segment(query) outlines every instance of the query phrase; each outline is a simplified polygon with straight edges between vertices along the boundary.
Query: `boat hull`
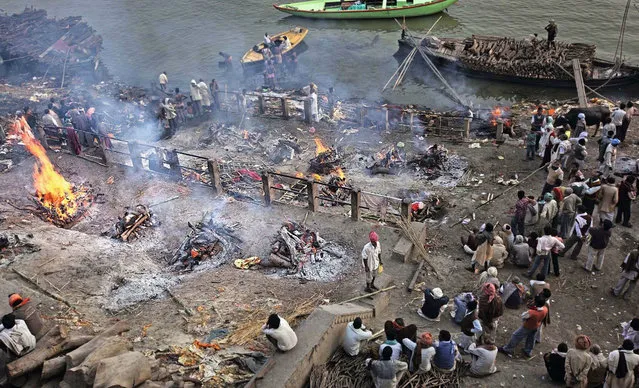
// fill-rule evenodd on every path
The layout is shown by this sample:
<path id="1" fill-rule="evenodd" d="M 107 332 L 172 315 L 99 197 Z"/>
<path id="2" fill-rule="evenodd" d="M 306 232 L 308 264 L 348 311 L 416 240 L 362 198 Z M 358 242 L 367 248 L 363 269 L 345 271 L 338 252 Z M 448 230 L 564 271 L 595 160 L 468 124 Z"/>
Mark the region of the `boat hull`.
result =
<path id="1" fill-rule="evenodd" d="M 508 75 L 504 75 L 482 71 L 470 70 L 457 62 L 438 55 L 432 55 L 425 51 L 434 64 L 441 70 L 450 73 L 462 74 L 470 78 L 496 81 L 506 83 L 512 83 L 551 88 L 566 89 L 574 89 L 576 86 L 574 80 L 552 79 L 534 78 Z M 592 79 L 584 80 L 584 84 L 591 88 L 613 89 L 615 88 L 626 87 L 630 85 L 639 84 L 639 70 L 633 75 L 616 77 L 609 81 L 608 79 Z M 412 50 L 414 46 L 408 39 L 399 39 L 399 50 L 393 55 L 399 60 L 403 60 Z M 426 64 L 419 54 L 417 54 L 415 60 L 429 72 Z M 611 64 L 608 60 L 595 59 L 595 61 L 600 63 Z"/>
<path id="2" fill-rule="evenodd" d="M 417 17 L 430 15 L 442 12 L 459 0 L 437 0 L 427 4 L 421 4 L 396 8 L 357 10 L 324 11 L 322 10 L 309 10 L 297 9 L 292 7 L 273 5 L 278 10 L 296 16 L 301 17 L 319 19 L 347 20 L 358 19 L 389 19 L 401 17 L 404 18 Z"/>

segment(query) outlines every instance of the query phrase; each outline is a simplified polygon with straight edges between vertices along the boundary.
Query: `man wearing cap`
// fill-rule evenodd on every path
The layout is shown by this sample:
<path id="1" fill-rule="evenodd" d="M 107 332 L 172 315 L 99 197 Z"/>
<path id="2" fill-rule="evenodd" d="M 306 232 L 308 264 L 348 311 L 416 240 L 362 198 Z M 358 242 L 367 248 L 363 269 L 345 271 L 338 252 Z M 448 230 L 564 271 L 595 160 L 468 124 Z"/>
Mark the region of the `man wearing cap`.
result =
<path id="1" fill-rule="evenodd" d="M 369 293 L 379 289 L 374 284 L 379 265 L 382 264 L 381 257 L 381 246 L 378 240 L 378 235 L 373 230 L 369 234 L 369 242 L 364 247 L 361 254 L 362 262 L 366 276 L 366 287 L 365 291 Z"/>
<path id="2" fill-rule="evenodd" d="M 607 146 L 604 155 L 604 159 L 599 169 L 603 177 L 608 177 L 613 174 L 614 166 L 616 161 L 617 153 L 617 149 L 621 141 L 615 138 L 611 140 L 610 144 Z"/>
<path id="3" fill-rule="evenodd" d="M 443 311 L 449 300 L 448 296 L 444 296 L 443 291 L 439 288 L 432 288 L 434 289 L 425 288 L 424 291 L 423 304 L 421 308 L 417 310 L 418 315 L 428 320 L 435 321 L 439 321 L 441 312 Z"/>
<path id="4" fill-rule="evenodd" d="M 548 24 L 545 28 L 548 34 L 547 36 L 548 46 L 549 49 L 552 44 L 552 48 L 556 48 L 555 39 L 558 32 L 558 28 L 553 19 L 550 19 Z"/>
<path id="5" fill-rule="evenodd" d="M 43 322 L 38 311 L 29 298 L 22 298 L 17 292 L 9 295 L 8 300 L 9 304 L 13 310 L 13 313 L 16 318 L 24 321 L 32 334 L 38 339 L 42 333 Z"/>

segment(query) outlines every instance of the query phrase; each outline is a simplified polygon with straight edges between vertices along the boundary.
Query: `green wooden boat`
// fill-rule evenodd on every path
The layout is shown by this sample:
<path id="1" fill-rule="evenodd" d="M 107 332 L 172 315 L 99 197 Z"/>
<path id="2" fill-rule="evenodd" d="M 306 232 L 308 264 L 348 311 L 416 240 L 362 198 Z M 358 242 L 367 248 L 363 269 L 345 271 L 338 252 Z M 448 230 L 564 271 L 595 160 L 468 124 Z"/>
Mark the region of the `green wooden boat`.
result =
<path id="1" fill-rule="evenodd" d="M 302 17 L 322 19 L 377 19 L 407 17 L 416 17 L 434 14 L 443 11 L 458 0 L 371 0 L 349 1 L 311 0 L 305 1 L 278 5 L 274 4 L 275 8 L 280 11 L 297 16 Z"/>

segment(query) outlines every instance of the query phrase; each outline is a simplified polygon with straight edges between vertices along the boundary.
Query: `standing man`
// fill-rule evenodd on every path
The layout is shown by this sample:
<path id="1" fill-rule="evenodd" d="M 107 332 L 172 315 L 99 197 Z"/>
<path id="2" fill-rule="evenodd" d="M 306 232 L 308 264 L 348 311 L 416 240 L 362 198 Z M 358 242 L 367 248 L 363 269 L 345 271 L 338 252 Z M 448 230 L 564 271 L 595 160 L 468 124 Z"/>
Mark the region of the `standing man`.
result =
<path id="1" fill-rule="evenodd" d="M 566 240 L 572 234 L 572 230 L 575 219 L 575 215 L 578 207 L 582 204 L 581 198 L 574 193 L 572 187 L 567 187 L 564 192 L 565 197 L 564 198 L 561 205 L 560 216 L 560 236 Z"/>
<path id="2" fill-rule="evenodd" d="M 606 180 L 606 184 L 602 185 L 600 190 L 598 192 L 599 202 L 597 206 L 597 211 L 600 225 L 605 220 L 613 221 L 615 208 L 619 200 L 619 189 L 615 185 L 615 178 L 611 176 Z"/>
<path id="3" fill-rule="evenodd" d="M 373 284 L 380 264 L 383 264 L 381 258 L 381 246 L 378 240 L 378 235 L 373 230 L 369 234 L 369 238 L 370 242 L 365 245 L 362 251 L 361 258 L 362 256 L 362 262 L 366 275 L 366 287 L 365 291 L 369 293 L 379 289 Z"/>
<path id="4" fill-rule="evenodd" d="M 528 277 L 531 278 L 542 263 L 543 260 L 543 265 L 541 273 L 545 275 L 549 272 L 550 260 L 551 251 L 555 248 L 561 250 L 565 248 L 564 244 L 555 237 L 552 237 L 553 229 L 550 225 L 544 226 L 544 234 L 537 242 L 536 255 L 532 266 L 529 271 L 523 274 Z"/>
<path id="5" fill-rule="evenodd" d="M 615 222 L 618 224 L 623 221 L 622 226 L 631 228 L 633 224 L 630 224 L 631 208 L 632 200 L 636 198 L 635 183 L 635 176 L 629 175 L 619 184 L 618 195 L 617 214 Z"/>
<path id="6" fill-rule="evenodd" d="M 617 155 L 617 148 L 621 142 L 618 138 L 614 138 L 606 148 L 604 155 L 603 161 L 599 169 L 603 177 L 610 177 L 613 173 Z"/>
<path id="7" fill-rule="evenodd" d="M 570 250 L 574 246 L 573 252 L 570 256 L 571 260 L 576 260 L 581 250 L 592 222 L 592 217 L 586 212 L 586 208 L 582 205 L 580 205 L 576 214 L 573 232 L 564 244 L 565 248 L 559 253 L 559 256 L 564 256 L 566 252 Z"/>
<path id="8" fill-rule="evenodd" d="M 611 221 L 606 219 L 604 222 L 602 227 L 591 228 L 590 232 L 591 238 L 588 253 L 588 260 L 583 268 L 590 273 L 593 270 L 593 265 L 596 257 L 597 261 L 594 269 L 601 272 L 605 256 L 605 250 L 610 241 L 611 233 L 611 229 L 613 225 Z"/>
<path id="9" fill-rule="evenodd" d="M 549 49 L 552 44 L 552 48 L 556 48 L 555 38 L 556 38 L 558 31 L 557 25 L 556 25 L 554 20 L 550 19 L 548 24 L 545 28 L 548 34 L 547 37 L 548 44 L 547 46 Z"/>
<path id="10" fill-rule="evenodd" d="M 626 115 L 626 110 L 625 112 L 626 107 L 625 103 L 621 103 L 618 109 L 612 112 L 611 116 L 612 122 L 615 126 L 616 130 L 615 138 L 621 141 L 625 138 L 625 132 L 623 128 L 623 120 Z"/>
<path id="11" fill-rule="evenodd" d="M 202 78 L 200 78 L 198 83 L 197 86 L 200 92 L 201 98 L 202 98 L 201 102 L 203 110 L 203 111 L 208 112 L 210 112 L 211 108 L 211 101 L 209 93 L 208 85 L 206 84 Z"/>
<path id="12" fill-rule="evenodd" d="M 525 235 L 524 231 L 526 214 L 530 200 L 525 196 L 525 192 L 523 190 L 519 190 L 517 194 L 518 200 L 515 205 L 515 212 L 511 223 L 512 225 L 512 233 L 515 235 Z"/>
<path id="13" fill-rule="evenodd" d="M 200 116 L 202 115 L 201 104 L 202 98 L 200 90 L 197 83 L 193 78 L 190 83 L 190 90 L 191 98 L 193 102 L 193 114 L 196 116 Z"/>
<path id="14" fill-rule="evenodd" d="M 166 70 L 159 75 L 159 80 L 160 88 L 162 91 L 166 91 L 168 82 L 168 78 Z"/>
<path id="15" fill-rule="evenodd" d="M 613 296 L 621 296 L 625 299 L 629 299 L 633 290 L 636 285 L 639 274 L 639 247 L 631 251 L 626 257 L 621 265 L 622 272 L 617 285 L 609 290 Z M 628 288 L 624 291 L 626 284 L 628 284 Z"/>
<path id="16" fill-rule="evenodd" d="M 543 109 L 540 105 L 537 110 L 536 114 L 532 116 L 531 121 L 531 129 L 535 134 L 536 138 L 535 145 L 535 152 L 537 152 L 539 147 L 539 143 L 542 135 L 542 131 L 546 126 L 546 117 L 543 113 Z"/>
<path id="17" fill-rule="evenodd" d="M 548 174 L 544 185 L 542 189 L 542 196 L 547 193 L 552 192 L 553 188 L 560 186 L 562 184 L 564 177 L 564 173 L 561 167 L 561 162 L 558 160 L 554 160 L 548 169 Z"/>
<path id="18" fill-rule="evenodd" d="M 512 358 L 516 346 L 523 340 L 525 340 L 524 353 L 529 359 L 532 355 L 533 348 L 535 344 L 535 335 L 548 313 L 548 308 L 546 305 L 546 300 L 540 296 L 535 299 L 535 305 L 527 311 L 522 314 L 523 321 L 522 326 L 513 333 L 508 344 L 499 348 L 499 351 Z"/>

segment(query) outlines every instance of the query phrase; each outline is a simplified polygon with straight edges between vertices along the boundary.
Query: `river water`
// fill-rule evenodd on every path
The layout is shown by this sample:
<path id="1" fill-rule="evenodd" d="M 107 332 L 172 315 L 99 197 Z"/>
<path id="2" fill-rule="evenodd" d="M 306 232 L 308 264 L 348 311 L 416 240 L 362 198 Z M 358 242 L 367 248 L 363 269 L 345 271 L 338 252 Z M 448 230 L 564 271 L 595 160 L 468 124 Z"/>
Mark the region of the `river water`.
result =
<path id="1" fill-rule="evenodd" d="M 441 91 L 441 82 L 413 71 L 398 89 L 381 93 L 382 88 L 399 64 L 391 55 L 396 51 L 400 30 L 395 20 L 351 21 L 323 21 L 297 18 L 278 12 L 266 0 L 194 0 L 177 2 L 141 0 L 34 0 L 29 3 L 47 10 L 51 16 L 81 15 L 104 39 L 103 59 L 113 75 L 125 82 L 146 86 L 162 71 L 168 72 L 171 85 L 186 88 L 191 78 L 224 78 L 217 66 L 220 51 L 230 52 L 235 60 L 261 39 L 265 32 L 276 33 L 295 25 L 306 25 L 310 30 L 306 40 L 309 49 L 298 59 L 303 82 L 313 81 L 323 89 L 334 86 L 338 95 L 376 100 L 383 99 L 399 103 L 413 103 L 440 108 L 454 105 Z M 432 31 L 433 35 L 462 37 L 477 34 L 522 37 L 535 32 L 542 36 L 549 18 L 555 18 L 559 29 L 558 39 L 596 44 L 598 57 L 610 58 L 614 55 L 626 0 L 610 0 L 603 2 L 576 0 L 511 0 L 461 0 L 445 13 L 406 21 L 413 33 L 424 33 L 443 15 Z M 448 80 L 461 96 L 480 106 L 513 102 L 526 98 L 552 99 L 576 97 L 576 91 L 562 91 L 488 82 L 447 75 Z M 629 12 L 624 50 L 626 60 L 639 64 L 639 11 L 633 7 Z M 1 7 L 7 12 L 20 12 L 25 4 L 24 0 L 4 0 Z M 237 83 L 229 80 L 231 89 L 239 87 Z"/>

